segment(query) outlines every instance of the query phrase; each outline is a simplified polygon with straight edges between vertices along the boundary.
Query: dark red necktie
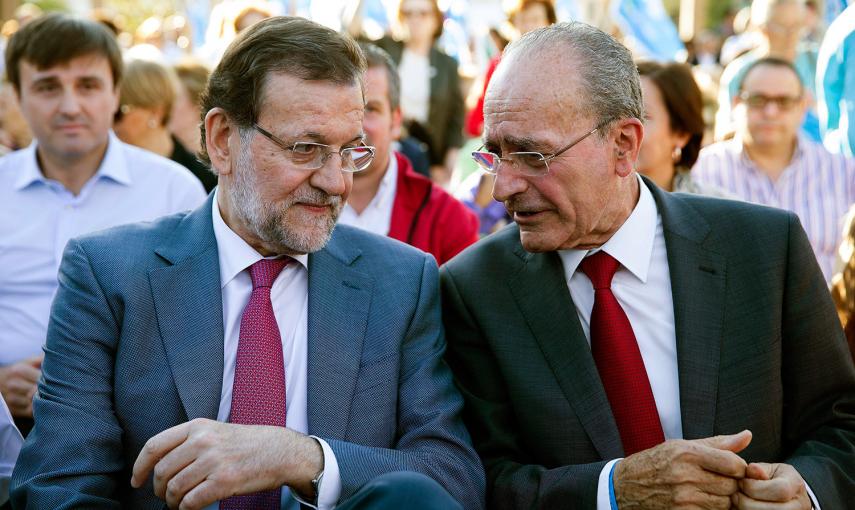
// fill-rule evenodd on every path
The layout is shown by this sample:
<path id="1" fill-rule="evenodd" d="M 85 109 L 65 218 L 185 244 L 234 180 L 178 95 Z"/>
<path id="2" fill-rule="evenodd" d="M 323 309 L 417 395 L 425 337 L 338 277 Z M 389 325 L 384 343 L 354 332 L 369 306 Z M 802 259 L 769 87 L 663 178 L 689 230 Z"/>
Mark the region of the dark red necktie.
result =
<path id="1" fill-rule="evenodd" d="M 291 259 L 262 259 L 249 267 L 253 288 L 252 293 L 241 319 L 229 422 L 239 424 L 286 426 L 286 396 L 283 358 L 281 337 L 273 311 L 270 294 L 272 283 Z M 281 489 L 277 489 L 229 498 L 221 501 L 220 510 L 276 510 L 280 508 Z"/>
<path id="2" fill-rule="evenodd" d="M 628 318 L 611 290 L 611 281 L 620 263 L 603 250 L 583 259 L 579 267 L 590 279 L 596 293 L 590 323 L 591 350 L 616 422 L 625 452 L 627 456 L 664 442 L 664 436 L 647 373 L 635 336 Z"/>

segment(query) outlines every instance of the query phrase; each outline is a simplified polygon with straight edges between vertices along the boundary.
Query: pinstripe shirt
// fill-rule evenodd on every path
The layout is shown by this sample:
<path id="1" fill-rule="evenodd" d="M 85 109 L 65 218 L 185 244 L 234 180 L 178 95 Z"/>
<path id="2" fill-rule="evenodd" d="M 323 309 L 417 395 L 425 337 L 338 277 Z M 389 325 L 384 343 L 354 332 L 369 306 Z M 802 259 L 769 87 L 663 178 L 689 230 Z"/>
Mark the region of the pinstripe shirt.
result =
<path id="1" fill-rule="evenodd" d="M 826 280 L 831 281 L 837 248 L 841 239 L 842 219 L 855 200 L 855 160 L 838 154 L 832 154 L 823 147 L 802 137 L 798 138 L 792 160 L 775 182 L 755 165 L 744 150 L 741 139 L 737 138 L 708 146 L 702 150 L 692 173 L 697 182 L 718 186 L 742 200 L 793 211 L 803 224 Z"/>

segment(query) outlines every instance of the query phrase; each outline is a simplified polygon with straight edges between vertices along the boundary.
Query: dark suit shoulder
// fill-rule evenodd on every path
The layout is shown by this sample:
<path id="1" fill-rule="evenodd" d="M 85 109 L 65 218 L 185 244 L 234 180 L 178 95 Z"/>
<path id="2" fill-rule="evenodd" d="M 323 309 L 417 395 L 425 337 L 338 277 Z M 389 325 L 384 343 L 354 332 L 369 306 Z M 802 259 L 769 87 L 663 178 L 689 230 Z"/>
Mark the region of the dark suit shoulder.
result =
<path id="1" fill-rule="evenodd" d="M 692 194 L 676 193 L 659 202 L 660 211 L 666 229 L 679 232 L 680 229 L 693 228 L 702 231 L 708 228 L 707 244 L 728 245 L 738 249 L 742 243 L 761 244 L 787 241 L 787 233 L 791 225 L 800 222 L 794 213 L 781 209 L 747 202 Z"/>
<path id="2" fill-rule="evenodd" d="M 464 278 L 477 275 L 492 275 L 519 268 L 524 262 L 528 254 L 521 246 L 519 228 L 515 223 L 511 223 L 500 230 L 480 240 L 462 251 L 443 266 L 443 270 L 453 273 L 456 278 Z"/>
<path id="3" fill-rule="evenodd" d="M 787 221 L 796 214 L 786 210 L 739 200 L 708 196 L 690 193 L 672 193 L 671 198 L 683 201 L 711 219 L 724 217 L 739 221 L 755 222 L 759 220 L 767 221 Z"/>

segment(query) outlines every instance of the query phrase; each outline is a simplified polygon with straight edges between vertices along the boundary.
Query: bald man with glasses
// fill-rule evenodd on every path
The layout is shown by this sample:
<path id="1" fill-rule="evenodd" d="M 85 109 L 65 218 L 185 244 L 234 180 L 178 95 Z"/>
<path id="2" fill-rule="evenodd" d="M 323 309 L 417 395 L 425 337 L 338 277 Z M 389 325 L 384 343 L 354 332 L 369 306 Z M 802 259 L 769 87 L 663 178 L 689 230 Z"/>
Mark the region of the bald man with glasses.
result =
<path id="1" fill-rule="evenodd" d="M 484 147 L 472 155 L 483 170 L 496 175 L 492 196 L 505 204 L 515 223 L 471 246 L 442 267 L 440 274 L 448 361 L 466 401 L 464 417 L 487 473 L 488 509 L 766 509 L 855 508 L 855 371 L 827 289 L 798 219 L 792 213 L 740 202 L 663 191 L 634 169 L 645 131 L 641 81 L 629 51 L 604 32 L 583 23 L 561 23 L 531 32 L 507 47 L 487 91 L 484 106 Z M 788 101 L 778 94 L 770 103 Z"/>

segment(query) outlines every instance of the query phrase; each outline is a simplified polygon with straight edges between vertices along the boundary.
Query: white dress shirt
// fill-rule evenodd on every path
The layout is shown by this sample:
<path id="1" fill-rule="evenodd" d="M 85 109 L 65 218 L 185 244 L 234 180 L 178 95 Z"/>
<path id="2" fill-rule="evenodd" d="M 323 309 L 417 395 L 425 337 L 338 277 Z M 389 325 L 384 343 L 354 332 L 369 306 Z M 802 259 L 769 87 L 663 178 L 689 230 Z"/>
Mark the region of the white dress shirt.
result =
<path id="1" fill-rule="evenodd" d="M 675 325 L 670 279 L 662 222 L 651 193 L 639 177 L 639 200 L 630 216 L 608 241 L 600 248 L 621 263 L 613 278 L 611 289 L 627 316 L 633 329 L 648 376 L 665 438 L 670 439 L 682 439 Z M 570 293 L 586 338 L 590 345 L 590 319 L 594 302 L 594 292 L 591 280 L 578 267 L 585 256 L 599 250 L 559 250 Z M 612 466 L 619 459 L 615 459 L 606 464 L 599 477 L 597 510 L 610 510 L 608 483 Z"/>
<path id="2" fill-rule="evenodd" d="M 428 56 L 423 56 L 404 48 L 398 68 L 400 79 L 400 101 L 403 114 L 406 119 L 413 119 L 426 126 L 428 122 L 430 98 L 430 80 L 436 71 L 431 68 Z"/>
<path id="3" fill-rule="evenodd" d="M 295 261 L 287 265 L 276 279 L 271 288 L 271 300 L 282 343 L 286 391 L 286 424 L 289 429 L 308 434 L 307 396 L 307 367 L 308 255 L 293 256 Z M 248 268 L 263 257 L 225 224 L 219 209 L 215 190 L 212 211 L 214 232 L 218 249 L 222 295 L 224 334 L 224 360 L 222 389 L 217 421 L 227 422 L 230 414 L 241 318 L 252 291 L 252 283 Z M 322 446 L 324 459 L 324 474 L 318 497 L 318 508 L 322 510 L 333 508 L 340 497 L 341 487 L 339 468 L 334 454 L 326 441 L 316 438 Z M 291 491 L 283 486 L 281 509 L 299 508 L 299 502 L 291 496 Z M 213 503 L 207 510 L 216 510 L 219 506 Z"/>
<path id="4" fill-rule="evenodd" d="M 12 472 L 23 442 L 23 438 L 14 424 L 13 420 L 3 398 L 0 398 L 0 505 L 4 504 L 8 499 L 9 493 L 9 485 Z"/>
<path id="5" fill-rule="evenodd" d="M 346 203 L 339 218 L 338 223 L 356 227 L 383 236 L 387 236 L 390 230 L 393 208 L 397 185 L 398 165 L 394 152 L 390 151 L 387 169 L 381 181 L 377 192 L 360 215 L 351 205 Z"/>
<path id="6" fill-rule="evenodd" d="M 76 196 L 57 181 L 44 177 L 38 164 L 35 141 L 28 147 L 0 158 L 0 365 L 10 364 L 40 354 L 45 340 L 51 303 L 57 287 L 57 273 L 65 245 L 70 238 L 116 225 L 154 219 L 160 216 L 198 207 L 205 200 L 205 193 L 201 183 L 190 171 L 178 164 L 155 154 L 122 142 L 110 132 L 107 149 L 98 169 Z"/>
<path id="7" fill-rule="evenodd" d="M 630 321 L 647 373 L 665 439 L 683 439 L 681 415 L 675 322 L 671 283 L 662 220 L 651 193 L 639 176 L 639 200 L 630 216 L 607 242 L 596 250 L 559 250 L 568 286 L 584 333 L 590 345 L 590 319 L 594 302 L 594 290 L 590 280 L 578 267 L 584 257 L 602 249 L 621 263 L 612 281 L 611 290 Z M 621 459 L 613 459 L 605 465 L 599 476 L 597 510 L 611 510 L 609 496 L 609 477 L 613 464 Z M 809 486 L 807 488 L 816 508 L 819 508 Z"/>

